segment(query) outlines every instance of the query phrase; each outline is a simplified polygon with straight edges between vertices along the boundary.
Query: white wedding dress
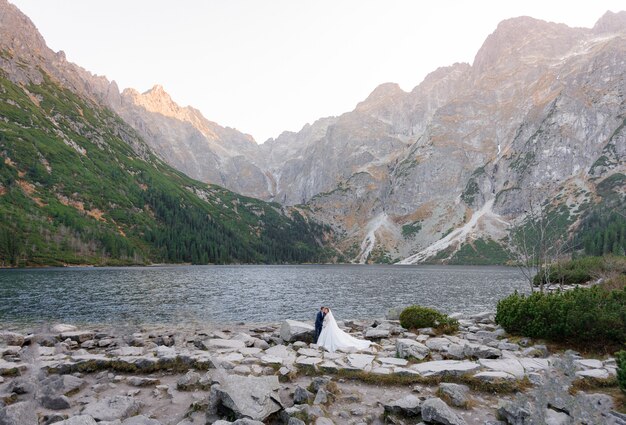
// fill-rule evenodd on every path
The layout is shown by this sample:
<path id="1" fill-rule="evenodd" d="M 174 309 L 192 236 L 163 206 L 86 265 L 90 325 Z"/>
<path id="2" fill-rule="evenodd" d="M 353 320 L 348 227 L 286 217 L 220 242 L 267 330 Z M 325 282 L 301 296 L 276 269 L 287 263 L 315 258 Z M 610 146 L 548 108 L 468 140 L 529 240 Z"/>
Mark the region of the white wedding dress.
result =
<path id="1" fill-rule="evenodd" d="M 331 310 L 326 315 L 323 322 L 323 328 L 317 341 L 317 345 L 323 347 L 328 351 L 333 352 L 339 349 L 349 350 L 352 349 L 363 350 L 369 347 L 372 343 L 366 340 L 358 339 L 348 334 L 339 328 Z"/>

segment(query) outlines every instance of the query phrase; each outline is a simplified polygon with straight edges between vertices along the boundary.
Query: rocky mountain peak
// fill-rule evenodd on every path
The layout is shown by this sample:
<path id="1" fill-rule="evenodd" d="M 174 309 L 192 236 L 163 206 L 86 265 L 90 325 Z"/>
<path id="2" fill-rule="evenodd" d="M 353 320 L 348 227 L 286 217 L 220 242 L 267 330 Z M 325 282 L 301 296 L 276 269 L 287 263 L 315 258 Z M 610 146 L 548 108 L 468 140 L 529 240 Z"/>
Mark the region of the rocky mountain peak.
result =
<path id="1" fill-rule="evenodd" d="M 367 110 L 373 108 L 375 108 L 393 101 L 395 99 L 403 98 L 407 93 L 401 89 L 397 83 L 387 82 L 389 83 L 384 83 L 376 87 L 368 97 L 357 105 L 356 110 Z"/>
<path id="2" fill-rule="evenodd" d="M 475 56 L 472 70 L 477 74 L 488 72 L 501 72 L 505 69 L 518 66 L 522 63 L 534 63 L 540 60 L 559 57 L 567 52 L 580 41 L 583 34 L 590 30 L 579 28 L 571 28 L 564 24 L 549 22 L 529 17 L 523 16 L 502 21 L 493 33 L 489 35 Z"/>
<path id="3" fill-rule="evenodd" d="M 20 56 L 30 56 L 34 53 L 40 53 L 47 48 L 45 42 L 33 22 L 14 5 L 5 0 L 0 0 L 0 48 L 7 49 L 13 54 Z"/>
<path id="4" fill-rule="evenodd" d="M 626 11 L 616 12 L 608 11 L 597 21 L 592 30 L 595 34 L 610 33 L 622 32 L 626 31 Z"/>

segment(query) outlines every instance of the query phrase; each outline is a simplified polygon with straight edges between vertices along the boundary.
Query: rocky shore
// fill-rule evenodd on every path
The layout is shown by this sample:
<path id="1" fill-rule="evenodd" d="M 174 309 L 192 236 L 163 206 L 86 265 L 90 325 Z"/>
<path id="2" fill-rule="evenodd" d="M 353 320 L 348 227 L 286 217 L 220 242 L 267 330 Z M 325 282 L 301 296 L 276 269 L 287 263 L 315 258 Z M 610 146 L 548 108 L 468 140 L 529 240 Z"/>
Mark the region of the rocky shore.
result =
<path id="1" fill-rule="evenodd" d="M 585 358 L 570 350 L 551 352 L 546 346 L 526 338 L 513 338 L 493 322 L 493 314 L 487 312 L 471 316 L 456 315 L 462 327 L 456 335 L 436 335 L 432 328 L 411 332 L 401 327 L 398 321 L 389 319 L 343 321 L 340 326 L 355 336 L 377 342 L 366 351 L 326 353 L 311 342 L 313 328 L 310 324 L 290 320 L 277 324 L 254 325 L 151 327 L 83 327 L 61 324 L 38 330 L 0 327 L 0 425 L 94 425 L 289 424 L 442 424 L 446 425 L 545 424 L 626 424 L 626 416 L 617 411 L 612 397 L 602 390 L 616 386 L 616 364 L 613 358 Z"/>

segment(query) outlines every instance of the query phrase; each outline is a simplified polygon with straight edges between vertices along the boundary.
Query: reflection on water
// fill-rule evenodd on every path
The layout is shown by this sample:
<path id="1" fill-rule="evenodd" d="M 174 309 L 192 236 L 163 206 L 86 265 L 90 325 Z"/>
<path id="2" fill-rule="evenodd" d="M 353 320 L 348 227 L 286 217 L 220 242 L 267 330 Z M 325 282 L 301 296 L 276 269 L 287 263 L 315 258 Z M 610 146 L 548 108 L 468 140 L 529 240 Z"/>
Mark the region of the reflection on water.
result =
<path id="1" fill-rule="evenodd" d="M 178 266 L 123 268 L 91 268 L 12 270 L 0 270 L 0 321 L 21 323 L 55 321 L 78 323 L 133 322 L 138 323 L 249 322 L 271 322 L 288 318 L 311 320 L 320 305 L 330 305 L 338 319 L 382 317 L 388 308 L 411 304 L 431 306 L 446 312 L 477 312 L 495 309 L 497 300 L 515 291 L 527 291 L 526 283 L 517 269 L 501 267 L 463 266 L 384 266 L 316 265 L 312 266 Z"/>

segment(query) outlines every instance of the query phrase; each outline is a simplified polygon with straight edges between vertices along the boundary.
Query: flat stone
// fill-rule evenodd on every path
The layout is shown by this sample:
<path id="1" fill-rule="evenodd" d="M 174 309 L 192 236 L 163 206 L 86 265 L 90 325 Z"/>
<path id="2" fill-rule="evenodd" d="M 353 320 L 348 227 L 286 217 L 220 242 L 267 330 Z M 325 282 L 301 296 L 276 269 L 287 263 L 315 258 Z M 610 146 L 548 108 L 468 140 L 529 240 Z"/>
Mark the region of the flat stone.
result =
<path id="1" fill-rule="evenodd" d="M 376 367 L 371 370 L 371 373 L 378 375 L 390 375 L 392 372 L 393 371 L 389 368 L 385 367 Z"/>
<path id="2" fill-rule="evenodd" d="M 338 371 L 340 367 L 334 362 L 332 361 L 327 360 L 319 364 L 318 367 L 321 370 L 328 373 L 333 373 Z"/>
<path id="3" fill-rule="evenodd" d="M 483 371 L 485 372 L 480 372 L 472 376 L 480 381 L 487 382 L 508 381 L 516 380 L 516 376 L 512 375 L 512 374 L 501 371 Z"/>
<path id="4" fill-rule="evenodd" d="M 319 357 L 321 354 L 321 352 L 317 350 L 313 349 L 306 348 L 302 348 L 298 350 L 298 354 L 301 355 L 311 357 Z"/>
<path id="5" fill-rule="evenodd" d="M 28 365 L 25 363 L 20 363 L 10 362 L 0 359 L 0 376 L 9 376 L 18 375 L 28 370 Z"/>
<path id="6" fill-rule="evenodd" d="M 265 364 L 274 364 L 281 365 L 283 362 L 283 358 L 276 356 L 270 355 L 266 355 L 260 358 L 261 362 Z"/>
<path id="7" fill-rule="evenodd" d="M 406 366 L 408 363 L 408 361 L 404 359 L 392 357 L 380 357 L 376 359 L 384 364 L 386 364 L 398 366 Z"/>
<path id="8" fill-rule="evenodd" d="M 587 370 L 579 371 L 575 372 L 575 375 L 580 378 L 585 378 L 604 379 L 608 379 L 610 376 L 609 372 L 605 369 L 591 369 Z"/>
<path id="9" fill-rule="evenodd" d="M 245 348 L 238 349 L 240 353 L 246 356 L 254 356 L 261 353 L 263 350 L 259 348 L 253 347 L 245 347 Z"/>
<path id="10" fill-rule="evenodd" d="M 273 356 L 278 357 L 283 359 L 285 363 L 290 364 L 294 362 L 296 357 L 296 353 L 285 345 L 276 345 L 265 350 L 265 354 Z"/>
<path id="11" fill-rule="evenodd" d="M 38 425 L 39 423 L 35 407 L 32 402 L 19 402 L 0 408 L 0 424 L 5 425 Z"/>
<path id="12" fill-rule="evenodd" d="M 593 359 L 580 359 L 578 360 L 574 360 L 574 364 L 577 368 L 585 370 L 590 369 L 596 369 L 603 368 L 603 362 L 599 360 Z"/>
<path id="13" fill-rule="evenodd" d="M 525 373 L 524 368 L 518 360 L 514 358 L 508 358 L 504 359 L 498 359 L 494 360 L 490 359 L 479 359 L 479 363 L 484 367 L 491 370 L 505 372 L 514 376 L 519 379 L 523 378 Z"/>
<path id="14" fill-rule="evenodd" d="M 142 356 L 144 352 L 144 348 L 142 347 L 120 347 L 116 349 L 111 351 L 111 354 L 115 356 Z"/>
<path id="15" fill-rule="evenodd" d="M 536 372 L 549 369 L 550 364 L 548 359 L 538 358 L 518 358 L 518 360 L 523 367 L 526 373 Z"/>
<path id="16" fill-rule="evenodd" d="M 481 369 L 481 366 L 475 362 L 451 360 L 441 360 L 439 361 L 433 361 L 416 364 L 411 366 L 410 368 L 416 371 L 421 375 L 426 377 L 431 376 L 442 376 L 447 375 L 458 376 Z"/>
<path id="17" fill-rule="evenodd" d="M 348 364 L 353 367 L 362 370 L 371 365 L 375 357 L 373 355 L 361 354 L 350 354 L 347 358 Z"/>
<path id="18" fill-rule="evenodd" d="M 313 366 L 323 362 L 323 359 L 318 357 L 310 357 L 302 356 L 297 358 L 295 363 L 298 365 L 309 366 Z"/>
<path id="19" fill-rule="evenodd" d="M 203 341 L 204 346 L 208 349 L 228 349 L 239 350 L 246 347 L 245 342 L 240 340 L 235 340 L 215 338 L 214 339 L 210 339 Z"/>
<path id="20" fill-rule="evenodd" d="M 421 374 L 417 371 L 407 368 L 400 367 L 396 367 L 393 371 L 395 375 L 396 374 L 402 376 L 416 376 Z"/>

